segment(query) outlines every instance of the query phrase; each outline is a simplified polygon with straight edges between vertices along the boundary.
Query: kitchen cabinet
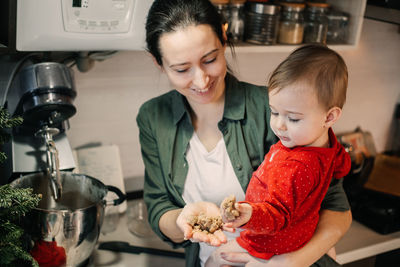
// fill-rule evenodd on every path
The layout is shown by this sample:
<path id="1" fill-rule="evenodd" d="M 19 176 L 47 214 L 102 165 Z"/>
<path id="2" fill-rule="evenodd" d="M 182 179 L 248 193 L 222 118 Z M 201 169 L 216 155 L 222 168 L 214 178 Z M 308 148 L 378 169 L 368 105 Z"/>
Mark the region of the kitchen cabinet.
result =
<path id="1" fill-rule="evenodd" d="M 353 49 L 357 47 L 360 38 L 365 10 L 367 0 L 327 0 L 327 3 L 331 4 L 331 6 L 338 10 L 343 11 L 349 14 L 348 42 L 345 44 L 328 44 L 329 47 L 336 50 L 342 50 Z M 235 44 L 235 52 L 239 53 L 243 52 L 247 53 L 248 52 L 262 53 L 263 52 L 288 52 L 293 50 L 296 45 L 256 45 L 244 42 Z"/>

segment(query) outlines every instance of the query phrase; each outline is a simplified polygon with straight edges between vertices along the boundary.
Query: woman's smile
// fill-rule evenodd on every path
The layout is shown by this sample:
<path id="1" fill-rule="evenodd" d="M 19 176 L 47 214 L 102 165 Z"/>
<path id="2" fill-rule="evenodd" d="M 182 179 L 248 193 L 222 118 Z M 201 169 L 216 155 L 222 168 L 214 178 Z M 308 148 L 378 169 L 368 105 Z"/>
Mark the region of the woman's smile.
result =
<path id="1" fill-rule="evenodd" d="M 214 84 L 216 83 L 212 82 L 211 82 L 208 86 L 202 89 L 198 88 L 191 88 L 191 90 L 200 95 L 203 95 L 209 92 L 211 92 L 214 88 Z"/>

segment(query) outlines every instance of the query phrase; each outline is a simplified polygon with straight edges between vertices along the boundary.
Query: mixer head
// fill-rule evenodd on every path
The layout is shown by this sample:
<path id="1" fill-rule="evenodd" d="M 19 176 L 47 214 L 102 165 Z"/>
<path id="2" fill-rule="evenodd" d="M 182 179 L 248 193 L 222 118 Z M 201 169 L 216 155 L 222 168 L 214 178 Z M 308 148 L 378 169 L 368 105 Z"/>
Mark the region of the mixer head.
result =
<path id="1" fill-rule="evenodd" d="M 76 91 L 73 76 L 73 72 L 64 64 L 53 62 L 44 62 L 31 65 L 21 70 L 20 77 L 19 95 L 20 99 L 17 111 L 24 119 L 24 124 L 29 126 L 40 127 L 44 125 L 53 126 L 57 125 L 71 117 L 76 113 L 76 109 L 72 103 L 76 95 Z"/>
<path id="2" fill-rule="evenodd" d="M 73 104 L 76 94 L 74 79 L 72 70 L 64 64 L 53 62 L 36 63 L 38 59 L 33 58 L 18 60 L 12 59 L 0 61 L 0 101 L 12 116 L 20 116 L 24 119 L 23 124 L 13 128 L 11 141 L 4 145 L 4 150 L 7 155 L 7 159 L 0 167 L 0 184 L 8 183 L 23 174 L 47 171 L 53 173 L 54 170 L 69 170 L 75 167 L 72 151 L 65 132 L 68 126 L 68 119 L 76 113 L 76 109 Z M 58 164 L 55 159 L 59 158 Z"/>

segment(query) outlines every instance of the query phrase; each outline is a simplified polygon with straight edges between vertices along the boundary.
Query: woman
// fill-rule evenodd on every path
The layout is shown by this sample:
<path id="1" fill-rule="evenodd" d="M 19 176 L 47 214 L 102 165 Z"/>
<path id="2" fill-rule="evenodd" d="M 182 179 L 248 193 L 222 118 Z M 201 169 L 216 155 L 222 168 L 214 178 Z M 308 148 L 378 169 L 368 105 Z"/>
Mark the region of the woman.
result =
<path id="1" fill-rule="evenodd" d="M 252 172 L 256 170 L 276 138 L 268 126 L 269 116 L 267 87 L 240 82 L 228 72 L 224 53 L 228 44 L 221 18 L 212 4 L 207 0 L 155 0 L 149 12 L 146 25 L 146 37 L 147 47 L 157 65 L 167 76 L 172 86 L 175 90 L 148 101 L 140 109 L 137 120 L 140 131 L 140 140 L 145 169 L 144 198 L 148 208 L 150 223 L 153 229 L 162 239 L 176 247 L 184 247 L 186 252 L 186 266 L 202 266 L 214 248 L 208 245 L 218 246 L 226 241 L 226 235 L 219 231 L 213 234 L 193 233 L 187 222 L 188 217 L 201 211 L 210 215 L 219 214 L 218 205 L 226 195 L 235 194 L 237 200 L 242 200 Z M 315 235 L 307 245 L 296 252 L 275 256 L 265 264 L 254 258 L 239 258 L 243 255 L 228 255 L 232 259 L 241 262 L 263 266 L 309 266 L 315 262 L 334 245 L 347 230 L 351 221 L 351 217 L 346 197 L 340 183 L 331 185 L 323 204 L 323 210 Z M 228 233 L 228 238 L 233 238 L 232 234 Z"/>

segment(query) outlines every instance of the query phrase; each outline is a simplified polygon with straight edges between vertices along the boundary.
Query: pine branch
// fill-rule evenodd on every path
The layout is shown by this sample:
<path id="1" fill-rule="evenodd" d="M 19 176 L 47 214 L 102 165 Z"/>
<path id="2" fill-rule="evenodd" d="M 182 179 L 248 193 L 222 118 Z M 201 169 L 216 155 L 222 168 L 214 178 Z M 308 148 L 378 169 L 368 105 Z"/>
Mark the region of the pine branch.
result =
<path id="1" fill-rule="evenodd" d="M 5 153 L 0 151 L 0 163 L 4 161 L 4 159 L 5 161 L 7 157 Z"/>
<path id="2" fill-rule="evenodd" d="M 9 220 L 11 221 L 25 215 L 26 212 L 37 206 L 41 198 L 41 195 L 32 194 L 33 190 L 32 188 L 13 188 L 8 184 L 7 184 L 0 187 L 0 217 L 8 216 Z"/>
<path id="3" fill-rule="evenodd" d="M 29 188 L 27 189 L 13 188 L 8 184 L 0 187 L 0 234 L 1 238 L 0 243 L 0 266 L 21 266 L 17 263 L 24 262 L 22 263 L 30 262 L 32 266 L 38 267 L 38 264 L 26 250 L 23 245 L 23 238 L 24 232 L 22 228 L 15 223 L 23 217 L 28 211 L 37 206 L 42 196 L 31 193 L 33 190 Z M 8 142 L 12 136 L 6 130 L 22 124 L 22 118 L 20 117 L 11 118 L 7 110 L 0 106 L 0 146 Z M 0 164 L 6 159 L 7 155 L 2 151 L 0 151 Z"/>
<path id="4" fill-rule="evenodd" d="M 0 110 L 0 128 L 11 128 L 19 125 L 22 123 L 23 119 L 20 117 L 11 118 L 10 115 L 6 109 L 2 108 Z"/>
<path id="5" fill-rule="evenodd" d="M 21 260 L 26 262 L 30 262 L 32 267 L 39 267 L 38 263 L 33 259 L 31 255 L 20 247 L 20 246 L 10 242 L 0 246 L 0 250 L 2 257 L 0 257 L 0 266 L 8 267 L 12 267 L 16 266 L 15 262 L 18 260 Z"/>
<path id="6" fill-rule="evenodd" d="M 22 117 L 20 117 L 10 118 L 10 115 L 7 110 L 2 107 L 0 107 L 0 145 L 7 143 L 10 140 L 11 136 L 6 130 L 6 129 L 10 129 L 19 125 L 23 122 L 23 121 Z M 6 158 L 6 154 L 2 151 L 0 151 L 0 163 L 4 162 Z"/>
<path id="7" fill-rule="evenodd" d="M 2 240 L 0 242 L 0 246 L 6 243 L 11 242 L 15 242 L 15 240 L 20 240 L 23 234 L 23 230 L 18 226 L 15 224 L 8 221 L 5 221 L 1 220 L 0 223 L 0 235 L 2 236 Z"/>
<path id="8" fill-rule="evenodd" d="M 31 262 L 32 266 L 38 266 L 36 261 L 31 256 L 23 247 L 23 239 L 24 231 L 17 223 L 23 216 L 33 208 L 37 206 L 42 196 L 33 193 L 32 188 L 14 188 L 7 184 L 0 187 L 0 236 L 2 237 L 0 241 L 0 266 L 16 266 L 15 262 L 21 261 Z"/>

